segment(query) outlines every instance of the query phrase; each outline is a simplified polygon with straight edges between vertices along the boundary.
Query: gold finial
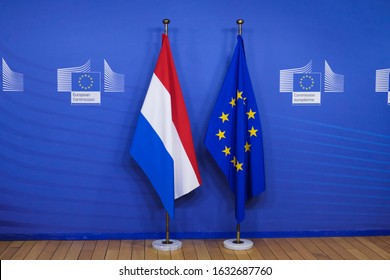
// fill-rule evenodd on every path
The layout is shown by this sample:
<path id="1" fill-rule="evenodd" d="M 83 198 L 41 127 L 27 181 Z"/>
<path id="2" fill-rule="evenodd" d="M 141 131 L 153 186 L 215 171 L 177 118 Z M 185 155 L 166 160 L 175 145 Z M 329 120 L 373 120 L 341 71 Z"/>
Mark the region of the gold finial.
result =
<path id="1" fill-rule="evenodd" d="M 235 22 L 238 24 L 238 34 L 241 35 L 242 35 L 242 26 L 244 22 L 244 21 L 243 19 L 239 19 Z"/>

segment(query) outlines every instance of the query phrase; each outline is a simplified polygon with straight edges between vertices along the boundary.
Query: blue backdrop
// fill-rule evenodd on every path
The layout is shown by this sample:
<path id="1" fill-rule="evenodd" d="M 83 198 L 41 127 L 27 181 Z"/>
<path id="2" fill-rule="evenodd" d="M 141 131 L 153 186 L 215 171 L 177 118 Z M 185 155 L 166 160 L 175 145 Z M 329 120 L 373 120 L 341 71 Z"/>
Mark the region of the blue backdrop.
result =
<path id="1" fill-rule="evenodd" d="M 222 1 L 118 1 L 28 1 L 0 0 L 0 56 L 2 60 L 2 86 L 0 92 L 0 238 L 152 238 L 165 230 L 165 211 L 147 178 L 128 153 L 138 115 L 152 75 L 161 43 L 162 18 L 171 18 L 169 32 L 172 50 L 188 111 L 203 184 L 192 193 L 176 201 L 176 219 L 171 222 L 171 230 L 178 237 L 217 237 L 230 235 L 235 230 L 234 199 L 220 171 L 203 145 L 207 124 L 233 52 L 237 33 L 236 19 L 244 18 L 243 33 L 248 65 L 260 113 L 264 140 L 266 191 L 247 204 L 246 218 L 240 229 L 249 236 L 283 236 L 390 233 L 390 107 L 388 103 L 390 56 L 390 1 L 384 0 Z M 60 73 L 82 65 L 91 72 L 100 72 L 100 104 L 71 104 L 71 88 L 61 90 L 60 84 L 68 82 Z M 298 70 L 321 74 L 320 103 L 293 104 L 293 89 L 284 90 L 285 74 Z M 335 84 L 338 92 L 329 91 Z"/>

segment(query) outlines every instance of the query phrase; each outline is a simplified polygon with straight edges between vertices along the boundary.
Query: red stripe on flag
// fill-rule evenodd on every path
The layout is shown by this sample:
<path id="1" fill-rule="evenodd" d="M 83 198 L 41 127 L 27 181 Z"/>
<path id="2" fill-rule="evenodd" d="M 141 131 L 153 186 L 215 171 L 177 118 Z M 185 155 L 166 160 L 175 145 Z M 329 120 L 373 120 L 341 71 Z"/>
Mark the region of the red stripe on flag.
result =
<path id="1" fill-rule="evenodd" d="M 185 104 L 179 82 L 173 59 L 171 51 L 168 37 L 166 34 L 162 34 L 162 46 L 154 72 L 159 79 L 170 94 L 171 96 L 172 118 L 180 139 L 188 156 L 200 185 L 201 183 L 201 179 L 197 163 L 190 126 L 190 124 Z"/>

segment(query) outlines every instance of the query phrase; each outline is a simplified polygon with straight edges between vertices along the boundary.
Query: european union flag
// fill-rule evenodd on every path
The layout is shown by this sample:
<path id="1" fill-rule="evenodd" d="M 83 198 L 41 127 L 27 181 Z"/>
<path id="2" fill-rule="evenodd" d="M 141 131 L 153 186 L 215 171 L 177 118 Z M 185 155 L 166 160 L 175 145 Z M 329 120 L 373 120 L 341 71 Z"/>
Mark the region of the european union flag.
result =
<path id="1" fill-rule="evenodd" d="M 319 73 L 302 73 L 298 74 L 294 74 L 293 79 L 293 92 L 320 92 L 321 90 L 321 74 Z"/>
<path id="2" fill-rule="evenodd" d="M 72 73 L 72 92 L 100 92 L 100 73 L 98 72 L 88 72 L 84 73 Z"/>
<path id="3" fill-rule="evenodd" d="M 242 36 L 238 35 L 236 47 L 226 76 L 218 97 L 210 119 L 208 129 L 205 138 L 205 144 L 207 148 L 228 180 L 229 185 L 235 196 L 235 214 L 238 225 L 245 219 L 245 202 L 251 198 L 265 190 L 264 166 L 262 132 L 260 122 L 260 117 L 251 82 L 247 66 Z"/>

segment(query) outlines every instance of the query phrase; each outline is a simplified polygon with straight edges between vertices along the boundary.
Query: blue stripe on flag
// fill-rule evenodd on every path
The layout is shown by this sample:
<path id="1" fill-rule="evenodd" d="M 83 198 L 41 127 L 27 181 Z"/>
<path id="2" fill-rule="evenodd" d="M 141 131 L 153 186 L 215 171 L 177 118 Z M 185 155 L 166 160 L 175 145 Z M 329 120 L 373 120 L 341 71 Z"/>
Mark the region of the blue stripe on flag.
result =
<path id="1" fill-rule="evenodd" d="M 151 182 L 160 197 L 162 202 L 170 217 L 174 218 L 174 163 L 172 158 L 166 149 L 163 143 L 153 128 L 147 120 L 141 113 L 139 117 L 130 151 L 132 156 L 143 170 Z"/>

